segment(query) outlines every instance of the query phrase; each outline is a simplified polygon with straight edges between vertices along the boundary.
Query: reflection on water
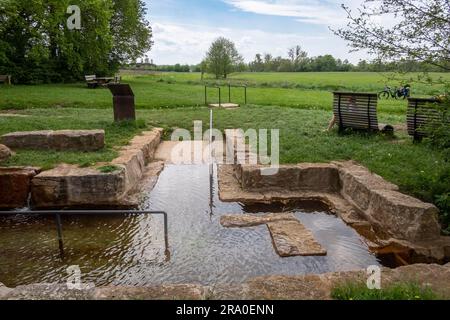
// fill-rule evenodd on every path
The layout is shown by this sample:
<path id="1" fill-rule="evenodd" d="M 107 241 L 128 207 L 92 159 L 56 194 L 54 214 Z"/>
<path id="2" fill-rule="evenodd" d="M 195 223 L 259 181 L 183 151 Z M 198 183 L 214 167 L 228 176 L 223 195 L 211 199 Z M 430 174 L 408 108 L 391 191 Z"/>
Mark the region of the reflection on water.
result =
<path id="1" fill-rule="evenodd" d="M 111 284 L 133 286 L 166 283 L 198 283 L 210 285 L 221 283 L 241 282 L 249 278 L 262 275 L 320 273 L 364 268 L 379 263 L 355 231 L 347 226 L 339 219 L 324 212 L 316 212 L 287 206 L 284 210 L 293 210 L 301 222 L 312 231 L 316 238 L 329 252 L 326 257 L 302 257 L 280 258 L 273 248 L 271 238 L 266 226 L 241 229 L 225 229 L 218 223 L 222 214 L 235 214 L 267 212 L 280 210 L 279 204 L 266 207 L 220 202 L 216 190 L 212 216 L 209 204 L 209 171 L 207 166 L 167 166 L 161 175 L 158 184 L 143 202 L 142 209 L 167 211 L 169 218 L 169 239 L 171 259 L 166 262 L 164 242 L 163 219 L 157 216 L 95 217 L 63 217 L 63 223 L 66 257 L 65 261 L 60 260 L 53 218 L 36 218 L 21 216 L 0 219 L 0 282 L 10 286 L 40 282 L 62 282 L 66 280 L 66 268 L 71 265 L 79 265 L 83 273 L 83 281 L 103 285 Z"/>

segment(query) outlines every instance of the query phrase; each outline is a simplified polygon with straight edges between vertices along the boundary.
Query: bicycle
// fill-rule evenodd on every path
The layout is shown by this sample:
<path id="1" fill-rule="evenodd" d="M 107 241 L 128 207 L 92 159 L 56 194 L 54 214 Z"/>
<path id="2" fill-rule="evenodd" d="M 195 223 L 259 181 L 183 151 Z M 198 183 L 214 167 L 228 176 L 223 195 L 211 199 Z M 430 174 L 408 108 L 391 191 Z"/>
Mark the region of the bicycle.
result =
<path id="1" fill-rule="evenodd" d="M 391 98 L 398 99 L 405 99 L 410 97 L 410 86 L 407 85 L 400 88 L 397 88 L 393 89 L 389 86 L 385 86 L 384 90 L 380 92 L 379 93 L 378 95 L 379 99 L 387 99 Z"/>

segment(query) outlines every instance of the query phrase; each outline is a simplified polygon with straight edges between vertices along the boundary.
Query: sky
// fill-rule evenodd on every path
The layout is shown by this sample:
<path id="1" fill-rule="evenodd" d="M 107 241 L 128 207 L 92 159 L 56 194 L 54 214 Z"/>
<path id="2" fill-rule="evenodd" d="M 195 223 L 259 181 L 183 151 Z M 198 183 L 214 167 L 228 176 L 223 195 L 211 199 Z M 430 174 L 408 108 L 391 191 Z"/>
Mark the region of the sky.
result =
<path id="1" fill-rule="evenodd" d="M 361 59 L 369 58 L 364 52 L 349 53 L 350 49 L 345 41 L 335 35 L 328 29 L 346 25 L 346 13 L 341 7 L 342 3 L 356 9 L 363 0 L 146 0 L 148 11 L 148 18 L 153 29 L 155 43 L 148 55 L 157 65 L 178 63 L 185 64 L 197 64 L 203 59 L 212 41 L 221 36 L 225 37 L 235 42 L 238 50 L 247 62 L 252 61 L 257 53 L 269 53 L 275 56 L 287 56 L 288 49 L 298 44 L 311 56 L 327 54 L 356 63 Z"/>

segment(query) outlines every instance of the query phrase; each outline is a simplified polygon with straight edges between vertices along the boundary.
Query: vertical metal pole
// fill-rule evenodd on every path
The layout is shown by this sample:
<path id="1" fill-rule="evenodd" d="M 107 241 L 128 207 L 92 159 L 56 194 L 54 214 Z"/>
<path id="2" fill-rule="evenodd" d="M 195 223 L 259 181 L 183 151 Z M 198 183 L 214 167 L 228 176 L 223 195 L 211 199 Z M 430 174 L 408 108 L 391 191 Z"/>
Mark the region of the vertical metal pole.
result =
<path id="1" fill-rule="evenodd" d="M 231 84 L 228 84 L 228 87 L 229 91 L 228 89 L 229 97 L 229 103 L 231 103 Z"/>
<path id="2" fill-rule="evenodd" d="M 207 86 L 205 86 L 205 106 L 207 106 L 208 105 L 207 100 Z"/>
<path id="3" fill-rule="evenodd" d="M 166 260 L 169 261 L 170 259 L 169 241 L 168 230 L 168 220 L 167 213 L 163 213 L 164 220 L 165 244 L 165 252 Z"/>
<path id="4" fill-rule="evenodd" d="M 57 229 L 59 246 L 61 258 L 64 258 L 64 245 L 62 231 L 62 226 L 61 217 L 59 213 L 55 214 L 55 217 Z"/>
<path id="5" fill-rule="evenodd" d="M 219 91 L 219 107 L 221 107 L 221 87 L 218 87 Z"/>
<path id="6" fill-rule="evenodd" d="M 210 193 L 210 214 L 212 217 L 213 213 L 213 208 L 214 198 L 213 200 L 214 195 L 213 188 L 215 187 L 213 186 L 214 180 L 214 162 L 213 145 L 214 141 L 213 140 L 213 111 L 211 108 L 210 113 L 210 164 L 209 173 Z"/>

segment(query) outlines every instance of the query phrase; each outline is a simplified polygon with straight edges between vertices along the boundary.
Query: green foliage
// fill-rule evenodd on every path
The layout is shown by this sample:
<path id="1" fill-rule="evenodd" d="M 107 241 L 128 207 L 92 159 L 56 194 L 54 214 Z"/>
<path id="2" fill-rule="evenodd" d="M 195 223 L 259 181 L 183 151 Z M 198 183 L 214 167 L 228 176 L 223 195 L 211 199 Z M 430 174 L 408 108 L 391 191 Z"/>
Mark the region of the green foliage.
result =
<path id="1" fill-rule="evenodd" d="M 433 107 L 438 109 L 440 113 L 439 120 L 434 121 L 428 125 L 426 129 L 427 133 L 427 141 L 431 148 L 438 150 L 442 153 L 444 158 L 447 163 L 450 163 L 450 100 L 448 95 L 445 95 L 440 98 L 441 102 L 440 104 L 433 105 Z M 434 201 L 439 208 L 441 213 L 441 221 L 444 231 L 448 234 L 450 234 L 450 195 L 449 191 L 450 181 L 450 171 L 443 171 L 438 177 L 436 183 L 433 183 L 433 189 L 431 193 L 435 198 Z"/>
<path id="2" fill-rule="evenodd" d="M 450 192 L 447 192 L 436 196 L 435 204 L 439 207 L 440 211 L 440 218 L 443 225 L 443 230 L 446 235 L 450 235 Z"/>
<path id="3" fill-rule="evenodd" d="M 130 61 L 134 62 L 140 57 L 144 55 L 152 46 L 152 30 L 146 18 L 147 11 L 145 2 L 142 0 L 113 0 L 113 13 L 110 26 L 113 39 L 112 58 L 112 63 L 117 66 L 126 62 Z"/>
<path id="4" fill-rule="evenodd" d="M 144 18 L 145 11 L 144 2 L 137 0 L 33 0 L 28 1 L 16 0 L 3 0 L 0 5 L 0 74 L 12 74 L 14 83 L 29 83 L 67 82 L 82 79 L 85 74 L 109 75 L 115 72 L 119 64 L 131 59 L 149 49 L 151 45 L 151 30 Z M 81 12 L 82 30 L 68 30 L 67 25 L 68 14 L 67 9 L 69 5 L 79 5 Z"/>
<path id="5" fill-rule="evenodd" d="M 426 128 L 427 132 L 428 140 L 431 146 L 440 150 L 445 154 L 447 160 L 450 161 L 450 100 L 448 95 L 442 99 L 442 103 L 438 105 L 432 107 L 437 108 L 440 114 L 439 120 L 433 122 Z"/>
<path id="6" fill-rule="evenodd" d="M 409 1 L 399 0 L 388 0 L 380 1 L 364 0 L 357 9 L 353 10 L 345 5 L 341 5 L 348 14 L 348 23 L 346 27 L 333 31 L 339 36 L 348 41 L 350 46 L 355 50 L 366 50 L 370 53 L 382 58 L 387 61 L 412 61 L 432 65 L 443 71 L 450 71 L 450 50 L 450 37 L 448 37 L 448 28 L 450 21 L 450 12 L 448 8 L 448 0 L 435 0 L 431 1 L 413 0 Z M 392 20 L 393 24 L 382 24 L 383 18 Z M 394 14 L 397 19 L 391 19 Z"/>
<path id="7" fill-rule="evenodd" d="M 241 65 L 243 61 L 236 48 L 234 43 L 227 39 L 220 37 L 212 43 L 210 48 L 206 55 L 207 71 L 210 73 L 215 75 L 217 79 L 222 77 L 226 79 L 228 74 L 238 69 L 239 65 Z"/>
<path id="8" fill-rule="evenodd" d="M 334 288 L 331 294 L 332 298 L 336 300 L 438 300 L 439 296 L 433 292 L 430 288 L 421 286 L 415 283 L 406 283 L 396 284 L 380 290 L 371 290 L 366 287 L 368 286 L 351 283 L 348 283 Z"/>

